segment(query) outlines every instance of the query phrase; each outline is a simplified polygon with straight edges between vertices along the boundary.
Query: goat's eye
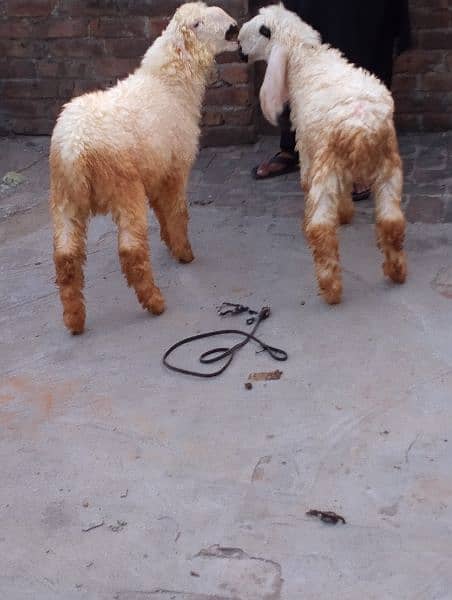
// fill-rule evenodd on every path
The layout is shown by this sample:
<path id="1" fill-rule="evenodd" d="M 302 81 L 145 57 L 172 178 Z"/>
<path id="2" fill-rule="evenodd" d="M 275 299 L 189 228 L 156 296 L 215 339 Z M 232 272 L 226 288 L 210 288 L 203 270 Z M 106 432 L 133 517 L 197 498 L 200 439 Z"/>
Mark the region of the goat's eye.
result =
<path id="1" fill-rule="evenodd" d="M 260 28 L 259 33 L 265 37 L 269 39 L 271 38 L 271 32 L 270 30 L 267 26 L 263 25 Z"/>
<path id="2" fill-rule="evenodd" d="M 200 24 L 200 21 L 196 21 L 193 26 L 194 28 L 198 28 Z"/>

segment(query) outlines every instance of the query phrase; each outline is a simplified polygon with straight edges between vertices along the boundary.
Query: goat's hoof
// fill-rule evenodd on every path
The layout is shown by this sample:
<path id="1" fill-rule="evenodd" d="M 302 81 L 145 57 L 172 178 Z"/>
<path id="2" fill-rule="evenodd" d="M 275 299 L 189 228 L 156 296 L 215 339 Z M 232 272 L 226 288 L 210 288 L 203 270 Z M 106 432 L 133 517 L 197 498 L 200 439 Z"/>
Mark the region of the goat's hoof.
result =
<path id="1" fill-rule="evenodd" d="M 333 305 L 341 303 L 342 297 L 342 285 L 341 281 L 329 281 L 327 284 L 323 283 L 320 287 L 321 293 L 324 299 L 328 304 Z"/>
<path id="2" fill-rule="evenodd" d="M 192 249 L 189 247 L 185 249 L 180 253 L 179 253 L 177 257 L 179 261 L 183 264 L 188 264 L 190 263 L 195 259 Z"/>
<path id="3" fill-rule="evenodd" d="M 396 260 L 389 261 L 384 263 L 383 268 L 384 274 L 391 279 L 394 283 L 403 284 L 406 280 L 407 272 L 407 268 L 406 261 L 404 256 L 401 256 Z"/>
<path id="4" fill-rule="evenodd" d="M 160 290 L 156 289 L 151 296 L 148 301 L 147 306 L 148 311 L 155 315 L 159 315 L 163 313 L 165 309 L 165 302 Z"/>
<path id="5" fill-rule="evenodd" d="M 84 332 L 85 324 L 85 309 L 78 309 L 71 311 L 64 311 L 64 321 L 65 325 L 70 332 L 74 335 L 79 335 Z"/>

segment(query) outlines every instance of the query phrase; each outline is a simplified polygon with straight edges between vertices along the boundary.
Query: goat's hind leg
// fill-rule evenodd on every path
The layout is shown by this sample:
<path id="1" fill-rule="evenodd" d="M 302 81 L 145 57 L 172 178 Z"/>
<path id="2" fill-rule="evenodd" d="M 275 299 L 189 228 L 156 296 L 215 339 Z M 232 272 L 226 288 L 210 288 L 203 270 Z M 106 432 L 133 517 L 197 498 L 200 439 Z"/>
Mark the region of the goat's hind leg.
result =
<path id="1" fill-rule="evenodd" d="M 51 202 L 54 227 L 54 260 L 56 272 L 56 279 L 63 308 L 63 317 L 65 325 L 74 335 L 84 333 L 86 313 L 83 293 L 84 281 L 83 267 L 86 260 L 86 230 L 88 215 L 68 212 L 70 204 L 66 204 L 66 209 L 53 198 Z"/>
<path id="2" fill-rule="evenodd" d="M 378 246 L 384 255 L 383 271 L 386 276 L 396 283 L 405 283 L 407 271 L 406 259 L 403 247 L 405 235 L 406 223 L 401 207 L 401 200 L 403 184 L 403 175 L 399 159 L 389 163 L 382 170 L 382 174 L 374 186 L 374 191 L 376 203 L 376 218 L 377 240 Z"/>

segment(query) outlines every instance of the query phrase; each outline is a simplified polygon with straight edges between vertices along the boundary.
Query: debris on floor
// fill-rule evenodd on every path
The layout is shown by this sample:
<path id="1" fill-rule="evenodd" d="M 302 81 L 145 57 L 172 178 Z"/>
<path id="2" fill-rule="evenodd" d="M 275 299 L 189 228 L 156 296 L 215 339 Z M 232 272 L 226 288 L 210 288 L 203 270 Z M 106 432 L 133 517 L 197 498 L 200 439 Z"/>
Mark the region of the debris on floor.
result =
<path id="1" fill-rule="evenodd" d="M 103 526 L 104 525 L 104 521 L 102 519 L 102 521 L 90 523 L 89 525 L 83 528 L 82 529 L 83 532 L 88 532 L 92 530 Z"/>
<path id="2" fill-rule="evenodd" d="M 244 385 L 245 389 L 248 390 L 248 391 L 253 389 L 253 387 L 252 383 L 248 382 L 247 381 Z"/>
<path id="3" fill-rule="evenodd" d="M 109 529 L 114 532 L 119 532 L 127 526 L 127 522 L 122 520 L 118 520 L 117 519 L 116 524 L 109 525 Z"/>
<path id="4" fill-rule="evenodd" d="M 25 176 L 18 172 L 14 171 L 9 171 L 4 175 L 2 179 L 2 183 L 10 187 L 15 187 L 19 185 L 25 181 Z"/>
<path id="5" fill-rule="evenodd" d="M 335 525 L 339 522 L 346 524 L 346 520 L 341 516 L 331 511 L 325 511 L 314 509 L 312 509 L 306 512 L 307 516 L 317 517 L 323 522 Z"/>
<path id="6" fill-rule="evenodd" d="M 283 372 L 279 370 L 268 372 L 256 372 L 250 374 L 248 379 L 251 381 L 269 381 L 280 380 Z"/>

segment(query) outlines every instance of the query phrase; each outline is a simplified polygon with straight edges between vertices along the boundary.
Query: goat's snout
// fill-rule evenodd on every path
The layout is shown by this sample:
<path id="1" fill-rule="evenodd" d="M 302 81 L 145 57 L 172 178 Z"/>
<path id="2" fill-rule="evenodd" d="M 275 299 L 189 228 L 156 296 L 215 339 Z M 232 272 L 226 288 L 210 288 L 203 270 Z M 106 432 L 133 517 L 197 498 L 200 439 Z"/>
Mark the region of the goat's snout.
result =
<path id="1" fill-rule="evenodd" d="M 237 41 L 239 30 L 238 26 L 236 24 L 232 24 L 227 31 L 225 37 L 226 41 Z"/>

